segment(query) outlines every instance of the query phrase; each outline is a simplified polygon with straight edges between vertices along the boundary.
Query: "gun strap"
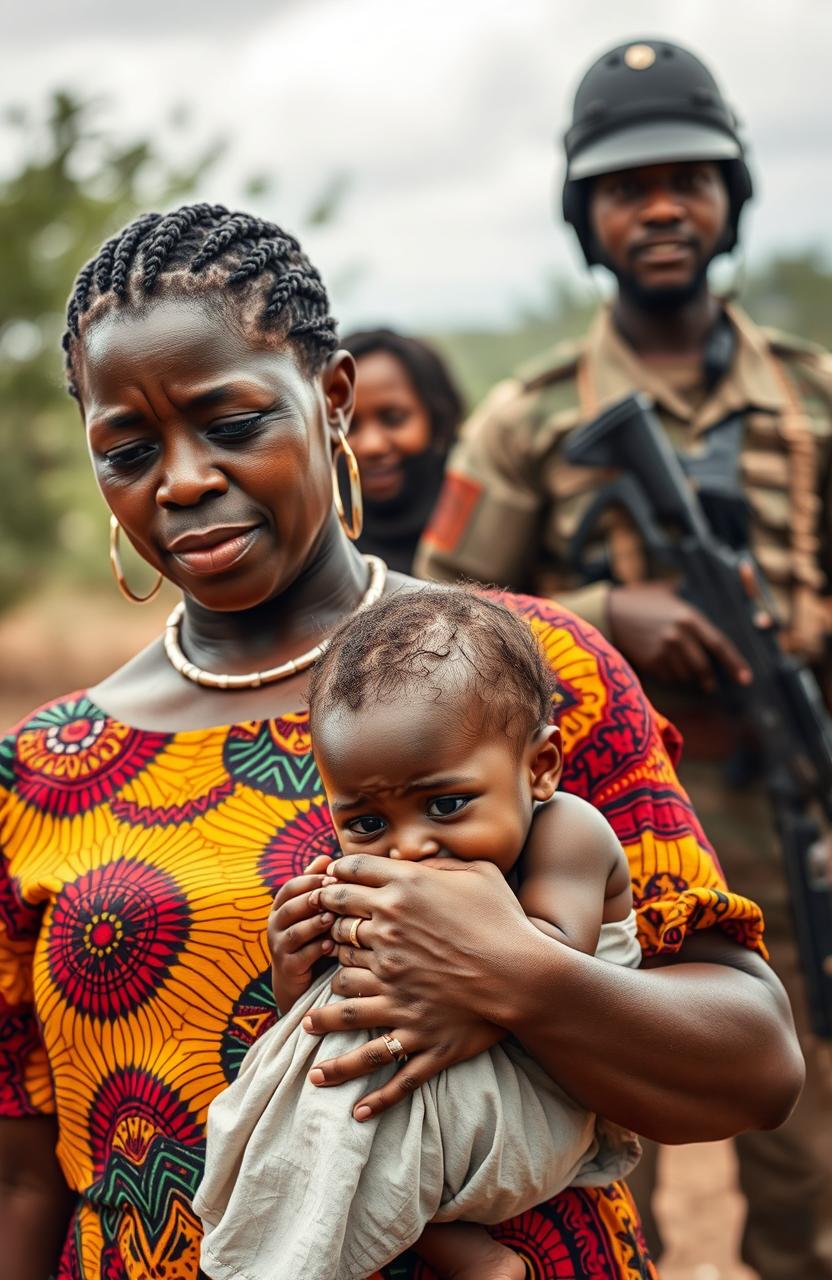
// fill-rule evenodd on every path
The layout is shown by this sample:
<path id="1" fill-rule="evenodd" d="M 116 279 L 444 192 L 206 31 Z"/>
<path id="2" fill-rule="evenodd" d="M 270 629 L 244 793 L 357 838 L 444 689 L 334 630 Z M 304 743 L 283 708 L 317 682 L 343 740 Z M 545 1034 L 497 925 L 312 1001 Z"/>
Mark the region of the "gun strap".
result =
<path id="1" fill-rule="evenodd" d="M 604 513 L 604 531 L 607 539 L 608 555 L 612 576 L 617 583 L 624 584 L 645 581 L 649 575 L 649 566 L 642 539 L 630 516 L 621 507 L 612 507 Z M 588 370 L 586 358 L 582 355 L 578 360 L 576 370 L 576 384 L 582 420 L 589 422 L 596 417 L 600 409 L 600 404 Z"/>
<path id="2" fill-rule="evenodd" d="M 784 393 L 786 405 L 779 419 L 780 434 L 787 448 L 789 461 L 790 541 L 792 556 L 792 609 L 789 627 L 781 636 L 784 648 L 815 658 L 822 654 L 825 638 L 832 629 L 832 609 L 820 593 L 824 585 L 824 578 L 819 566 L 820 547 L 818 530 L 820 502 L 817 490 L 817 450 L 812 425 L 792 379 L 783 362 L 769 351 L 770 366 Z"/>

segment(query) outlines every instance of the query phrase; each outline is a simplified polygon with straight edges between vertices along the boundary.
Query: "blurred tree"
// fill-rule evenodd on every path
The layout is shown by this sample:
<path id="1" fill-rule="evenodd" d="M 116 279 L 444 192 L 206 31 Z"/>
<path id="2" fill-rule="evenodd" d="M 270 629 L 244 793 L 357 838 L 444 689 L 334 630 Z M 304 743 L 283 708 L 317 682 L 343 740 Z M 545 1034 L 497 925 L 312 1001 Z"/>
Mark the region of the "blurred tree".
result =
<path id="1" fill-rule="evenodd" d="M 583 335 L 598 304 L 598 296 L 591 288 L 577 289 L 553 274 L 543 285 L 536 301 L 523 303 L 516 311 L 516 323 L 502 330 L 441 332 L 430 335 L 455 369 L 470 405 L 476 405 L 494 383 L 563 341 Z M 832 348 L 832 270 L 826 257 L 820 251 L 810 250 L 777 255 L 749 272 L 738 285 L 739 302 L 759 323 Z"/>
<path id="2" fill-rule="evenodd" d="M 4 459 L 0 477 L 0 607 L 37 582 L 56 559 L 64 570 L 80 560 L 89 562 L 93 548 L 104 561 L 103 514 L 96 513 L 77 410 L 63 391 L 59 344 L 67 295 L 79 265 L 142 205 L 171 202 L 187 193 L 219 154 L 217 144 L 181 168 L 165 164 L 148 141 L 116 145 L 94 124 L 99 108 L 60 91 L 53 96 L 45 125 L 18 110 L 7 113 L 5 124 L 11 151 L 17 146 L 22 159 L 18 171 L 0 183 L 0 450 Z"/>
<path id="3" fill-rule="evenodd" d="M 741 289 L 742 303 L 758 321 L 778 329 L 819 343 L 827 348 L 832 348 L 832 270 L 827 259 L 818 251 L 809 251 L 777 256 L 751 274 Z"/>

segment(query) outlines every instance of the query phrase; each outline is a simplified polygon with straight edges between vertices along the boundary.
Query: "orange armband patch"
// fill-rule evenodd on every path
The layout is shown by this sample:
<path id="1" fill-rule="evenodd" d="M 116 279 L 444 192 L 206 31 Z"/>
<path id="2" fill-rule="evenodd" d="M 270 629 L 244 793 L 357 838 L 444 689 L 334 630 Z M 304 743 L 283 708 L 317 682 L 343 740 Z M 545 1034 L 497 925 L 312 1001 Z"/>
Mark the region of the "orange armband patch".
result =
<path id="1" fill-rule="evenodd" d="M 429 546 L 441 552 L 453 552 L 457 547 L 468 525 L 482 493 L 483 487 L 460 473 L 446 472 L 437 505 L 430 522 L 425 531 L 424 540 Z"/>

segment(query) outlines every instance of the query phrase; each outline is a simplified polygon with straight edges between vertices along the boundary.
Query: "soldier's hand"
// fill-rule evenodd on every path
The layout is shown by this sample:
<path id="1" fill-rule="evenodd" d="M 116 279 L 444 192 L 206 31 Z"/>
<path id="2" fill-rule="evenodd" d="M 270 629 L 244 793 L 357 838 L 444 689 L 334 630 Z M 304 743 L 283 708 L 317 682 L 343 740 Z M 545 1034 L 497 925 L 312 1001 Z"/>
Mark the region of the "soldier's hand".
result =
<path id="1" fill-rule="evenodd" d="M 671 585 L 665 582 L 648 582 L 612 587 L 609 599 L 609 617 L 612 639 L 639 672 L 645 672 L 667 682 L 694 682 L 710 693 L 716 686 L 714 662 L 718 663 L 732 679 L 741 684 L 749 684 L 753 676 L 742 656 L 726 635 L 713 625 L 700 611 L 676 595 Z"/>

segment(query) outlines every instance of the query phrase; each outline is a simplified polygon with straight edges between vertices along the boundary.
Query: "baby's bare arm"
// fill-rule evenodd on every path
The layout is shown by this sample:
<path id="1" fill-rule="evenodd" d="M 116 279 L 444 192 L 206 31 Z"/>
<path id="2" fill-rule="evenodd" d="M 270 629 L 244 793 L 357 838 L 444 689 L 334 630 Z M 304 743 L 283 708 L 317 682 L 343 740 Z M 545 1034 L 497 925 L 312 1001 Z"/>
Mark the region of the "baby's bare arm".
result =
<path id="1" fill-rule="evenodd" d="M 630 877 L 626 857 L 614 832 L 602 814 L 587 802 L 566 793 L 560 793 L 536 812 L 520 864 L 521 882 L 518 898 L 527 916 L 543 932 L 586 954 L 595 953 L 602 921 L 624 919 L 631 907 Z"/>

